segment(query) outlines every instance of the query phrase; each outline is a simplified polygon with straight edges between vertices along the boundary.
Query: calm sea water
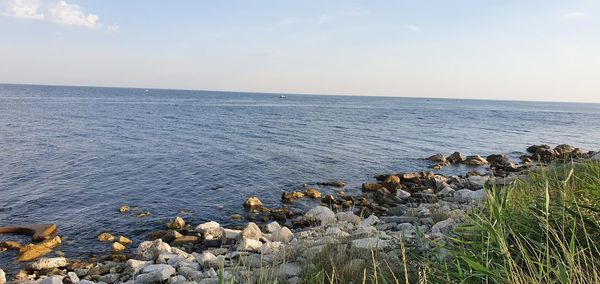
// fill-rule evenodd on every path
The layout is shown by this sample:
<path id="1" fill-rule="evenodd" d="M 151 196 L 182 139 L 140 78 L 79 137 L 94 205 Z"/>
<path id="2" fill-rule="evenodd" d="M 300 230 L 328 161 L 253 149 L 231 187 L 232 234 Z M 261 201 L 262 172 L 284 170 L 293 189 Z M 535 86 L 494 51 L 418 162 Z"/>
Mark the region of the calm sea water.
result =
<path id="1" fill-rule="evenodd" d="M 281 192 L 299 187 L 306 182 L 341 179 L 349 184 L 347 192 L 358 192 L 360 183 L 379 173 L 425 169 L 430 165 L 422 158 L 438 152 L 449 154 L 454 151 L 472 154 L 512 153 L 535 143 L 569 143 L 591 151 L 600 149 L 600 105 L 580 104 L 398 98 L 288 95 L 284 100 L 275 94 L 229 93 L 194 91 L 0 85 L 0 224 L 53 222 L 59 225 L 65 244 L 60 248 L 70 256 L 107 249 L 107 245 L 96 242 L 96 236 L 104 230 L 138 239 L 184 209 L 192 212 L 184 218 L 196 223 L 212 219 L 229 224 L 228 215 L 243 211 L 242 204 L 246 196 L 257 195 L 269 205 L 278 204 Z M 143 219 L 119 214 L 117 210 L 124 203 L 152 213 Z M 14 253 L 2 253 L 0 257 L 0 266 L 14 260 Z M 449 167 L 444 172 L 464 172 L 465 169 Z M 0 236 L 0 240 L 14 237 Z"/>

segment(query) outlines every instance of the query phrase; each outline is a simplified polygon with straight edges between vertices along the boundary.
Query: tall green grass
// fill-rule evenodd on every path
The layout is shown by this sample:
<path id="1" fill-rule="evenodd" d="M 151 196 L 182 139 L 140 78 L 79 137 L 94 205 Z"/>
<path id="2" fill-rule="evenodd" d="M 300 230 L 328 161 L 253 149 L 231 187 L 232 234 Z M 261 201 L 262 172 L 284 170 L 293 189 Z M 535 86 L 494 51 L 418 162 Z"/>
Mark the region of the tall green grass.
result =
<path id="1" fill-rule="evenodd" d="M 471 214 L 467 224 L 455 230 L 449 238 L 450 244 L 443 249 L 445 257 L 441 259 L 427 258 L 423 262 L 428 272 L 428 282 L 435 283 L 600 283 L 600 164 L 591 162 L 577 164 L 565 164 L 551 166 L 531 175 L 527 180 L 518 181 L 505 189 L 490 188 L 490 195 L 481 211 Z"/>

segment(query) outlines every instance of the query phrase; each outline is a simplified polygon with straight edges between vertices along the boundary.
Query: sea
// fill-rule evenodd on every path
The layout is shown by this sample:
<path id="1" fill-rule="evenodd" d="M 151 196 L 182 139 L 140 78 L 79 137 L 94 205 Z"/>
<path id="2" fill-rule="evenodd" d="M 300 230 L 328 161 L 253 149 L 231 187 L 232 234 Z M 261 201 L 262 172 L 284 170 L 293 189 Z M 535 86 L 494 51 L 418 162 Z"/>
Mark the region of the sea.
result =
<path id="1" fill-rule="evenodd" d="M 109 244 L 97 242 L 97 235 L 105 231 L 129 237 L 138 243 L 177 215 L 194 225 L 211 220 L 233 226 L 238 222 L 230 219 L 231 214 L 244 214 L 243 201 L 250 196 L 258 196 L 267 207 L 280 206 L 281 192 L 302 189 L 304 185 L 333 180 L 344 180 L 346 194 L 359 194 L 361 182 L 373 181 L 374 174 L 427 170 L 433 165 L 424 158 L 437 153 L 448 155 L 457 150 L 466 155 L 505 153 L 516 159 L 531 144 L 570 144 L 586 150 L 600 151 L 600 104 L 409 98 L 404 97 L 332 96 L 149 89 L 15 85 L 0 85 L 0 225 L 40 223 L 57 223 L 64 244 L 56 250 L 74 259 L 109 252 Z M 15 267 L 15 252 L 0 253 L 0 267 Z M 435 172 L 460 175 L 470 169 L 461 166 L 451 166 Z M 30 241 L 27 237 L 0 235 L 0 240 Z M 119 213 L 118 208 L 126 203 L 135 210 L 126 214 Z M 309 202 L 296 205 L 300 211 L 314 205 Z M 334 192 L 334 188 L 318 187 L 323 193 Z M 135 217 L 142 212 L 150 212 L 146 217 Z"/>

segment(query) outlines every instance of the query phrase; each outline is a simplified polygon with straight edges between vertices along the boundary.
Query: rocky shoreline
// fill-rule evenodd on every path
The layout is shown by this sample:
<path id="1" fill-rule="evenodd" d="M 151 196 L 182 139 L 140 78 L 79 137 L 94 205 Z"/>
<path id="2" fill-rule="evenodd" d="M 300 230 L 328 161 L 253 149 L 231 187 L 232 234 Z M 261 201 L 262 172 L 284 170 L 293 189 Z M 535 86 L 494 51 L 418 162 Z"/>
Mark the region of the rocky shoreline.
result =
<path id="1" fill-rule="evenodd" d="M 60 236 L 53 236 L 41 242 L 24 245 L 14 242 L 0 242 L 0 252 L 16 249 L 19 261 L 27 263 L 24 270 L 7 273 L 0 269 L 0 283 L 39 283 L 43 284 L 98 283 L 219 283 L 221 278 L 229 283 L 270 283 L 276 279 L 283 283 L 303 283 L 304 271 L 311 270 L 316 261 L 333 252 L 343 261 L 343 268 L 349 271 L 362 271 L 370 260 L 385 262 L 392 266 L 402 260 L 400 246 L 417 247 L 424 251 L 443 246 L 448 240 L 445 233 L 462 224 L 468 211 L 480 205 L 486 199 L 486 188 L 501 187 L 518 179 L 524 180 L 531 171 L 535 171 L 541 165 L 593 159 L 600 161 L 600 153 L 583 151 L 568 145 L 559 145 L 553 148 L 547 145 L 535 145 L 526 149 L 529 154 L 520 157 L 520 162 L 516 163 L 503 154 L 482 157 L 478 155 L 466 156 L 456 152 L 448 156 L 437 154 L 428 158 L 434 171 L 453 164 L 462 164 L 472 167 L 472 171 L 460 176 L 445 176 L 428 171 L 377 175 L 373 181 L 363 183 L 361 189 L 347 189 L 342 181 L 327 181 L 318 185 L 337 188 L 336 194 L 324 195 L 318 190 L 307 185 L 304 191 L 283 192 L 280 208 L 266 208 L 257 196 L 249 197 L 245 203 L 247 224 L 240 228 L 225 228 L 213 221 L 200 224 L 187 224 L 183 218 L 177 217 L 165 225 L 165 230 L 152 233 L 149 240 L 136 244 L 124 236 L 115 237 L 107 231 L 99 235 L 97 240 L 111 245 L 112 253 L 102 258 L 70 260 L 60 256 L 46 258 L 61 242 Z M 294 212 L 284 205 L 296 202 L 302 199 L 309 199 L 316 205 L 306 212 Z M 129 206 L 125 205 L 118 209 L 123 214 L 129 212 Z M 237 214 L 231 218 L 242 219 L 243 215 Z"/>

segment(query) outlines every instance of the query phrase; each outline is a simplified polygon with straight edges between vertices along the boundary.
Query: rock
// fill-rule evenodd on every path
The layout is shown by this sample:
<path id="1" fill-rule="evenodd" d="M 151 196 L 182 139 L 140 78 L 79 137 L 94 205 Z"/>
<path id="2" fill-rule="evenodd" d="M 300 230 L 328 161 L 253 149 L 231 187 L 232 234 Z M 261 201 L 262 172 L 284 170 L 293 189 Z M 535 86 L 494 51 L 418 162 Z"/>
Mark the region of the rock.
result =
<path id="1" fill-rule="evenodd" d="M 456 223 L 454 219 L 450 218 L 447 219 L 442 221 L 441 221 L 433 225 L 431 229 L 431 233 L 446 233 L 451 230 L 452 230 Z"/>
<path id="2" fill-rule="evenodd" d="M 103 275 L 98 278 L 99 283 L 100 282 L 103 282 L 108 284 L 112 284 L 117 283 L 120 277 L 120 274 L 115 273 L 111 273 L 109 274 Z"/>
<path id="3" fill-rule="evenodd" d="M 262 236 L 262 234 L 259 227 L 254 223 L 253 222 L 249 222 L 246 227 L 242 230 L 241 235 L 242 239 L 248 239 L 259 240 Z"/>
<path id="4" fill-rule="evenodd" d="M 395 190 L 400 187 L 401 187 L 400 179 L 398 176 L 392 175 L 391 174 L 383 183 L 383 187 L 384 187 L 389 190 Z"/>
<path id="5" fill-rule="evenodd" d="M 249 251 L 258 252 L 262 246 L 262 242 L 252 239 L 243 239 L 238 243 L 237 250 L 240 251 Z"/>
<path id="6" fill-rule="evenodd" d="M 450 163 L 460 163 L 464 161 L 464 159 L 461 153 L 459 152 L 455 152 L 445 159 Z"/>
<path id="7" fill-rule="evenodd" d="M 285 227 L 281 227 L 280 229 L 272 233 L 270 240 L 273 242 L 276 242 L 289 243 L 294 237 L 293 233 L 291 232 L 289 228 Z"/>
<path id="8" fill-rule="evenodd" d="M 76 284 L 80 282 L 80 280 L 76 273 L 74 272 L 68 272 L 66 277 L 63 280 L 63 284 Z"/>
<path id="9" fill-rule="evenodd" d="M 303 198 L 305 194 L 302 192 L 295 191 L 293 192 L 283 192 L 281 198 L 284 203 L 291 203 L 299 199 Z"/>
<path id="10" fill-rule="evenodd" d="M 241 221 L 243 218 L 244 217 L 240 214 L 232 214 L 231 216 L 230 214 L 230 219 L 236 221 Z"/>
<path id="11" fill-rule="evenodd" d="M 350 243 L 353 248 L 359 249 L 372 250 L 384 250 L 390 247 L 392 244 L 388 241 L 372 237 L 374 238 L 366 238 L 354 240 Z"/>
<path id="12" fill-rule="evenodd" d="M 305 215 L 306 218 L 310 220 L 318 221 L 323 225 L 334 223 L 336 221 L 336 217 L 334 212 L 328 208 L 323 206 L 316 206 L 309 210 Z"/>
<path id="13" fill-rule="evenodd" d="M 473 201 L 481 201 L 485 200 L 486 196 L 486 193 L 484 189 L 479 189 L 481 190 L 474 191 L 467 189 L 463 189 L 456 191 L 454 194 L 454 199 L 458 202 L 463 203 L 467 203 Z"/>
<path id="14" fill-rule="evenodd" d="M 478 155 L 474 155 L 472 156 L 467 156 L 463 163 L 469 165 L 476 166 L 480 166 L 488 163 L 486 159 Z"/>
<path id="15" fill-rule="evenodd" d="M 281 228 L 280 224 L 279 223 L 274 221 L 270 223 L 265 226 L 265 231 L 268 233 L 272 233 L 276 231 Z"/>
<path id="16" fill-rule="evenodd" d="M 174 230 L 170 230 L 161 238 L 164 242 L 169 243 L 170 243 L 179 238 L 183 237 L 184 236 L 180 233 Z"/>
<path id="17" fill-rule="evenodd" d="M 224 229 L 223 232 L 224 236 L 226 240 L 233 240 L 240 239 L 241 237 L 241 230 L 228 229 Z M 275 221 L 274 223 L 276 223 Z"/>
<path id="18" fill-rule="evenodd" d="M 508 171 L 517 171 L 518 169 L 517 165 L 510 161 L 506 155 L 491 155 L 486 158 L 490 164 L 490 167 L 495 170 Z"/>
<path id="19" fill-rule="evenodd" d="M 560 144 L 562 145 L 557 145 L 554 149 L 554 151 L 557 155 L 562 156 L 567 156 L 572 153 L 576 151 L 576 150 L 577 149 L 572 146 L 565 144 Z"/>
<path id="20" fill-rule="evenodd" d="M 472 188 L 477 190 L 480 189 L 484 188 L 485 185 L 489 178 L 485 176 L 472 176 L 468 178 L 467 179 Z"/>
<path id="21" fill-rule="evenodd" d="M 360 224 L 361 220 L 361 218 L 353 213 L 351 212 L 339 212 L 335 214 L 335 215 L 339 223 L 340 222 L 346 222 L 356 225 Z"/>
<path id="22" fill-rule="evenodd" d="M 220 239 L 223 235 L 223 228 L 218 227 L 218 228 L 212 227 L 214 228 L 210 228 L 206 229 L 202 235 L 205 240 L 209 240 Z"/>
<path id="23" fill-rule="evenodd" d="M 398 189 L 396 192 L 396 197 L 401 198 L 399 199 L 405 200 L 411 197 L 411 194 L 408 192 L 401 189 Z"/>
<path id="24" fill-rule="evenodd" d="M 64 278 L 61 276 L 53 276 L 46 278 L 38 282 L 38 284 L 63 284 L 62 278 Z"/>
<path id="25" fill-rule="evenodd" d="M 66 258 L 62 257 L 58 257 L 54 258 L 42 258 L 31 264 L 30 267 L 33 270 L 44 270 L 62 267 L 64 267 L 68 265 L 68 261 Z"/>
<path id="26" fill-rule="evenodd" d="M 143 274 L 138 275 L 136 278 L 136 283 L 152 283 L 164 281 L 168 279 L 177 272 L 172 266 L 165 264 L 154 264 L 146 266 L 143 270 Z"/>
<path id="27" fill-rule="evenodd" d="M 126 248 L 126 247 L 120 243 L 118 242 L 113 242 L 111 246 L 111 250 L 114 252 L 121 252 L 127 249 Z"/>
<path id="28" fill-rule="evenodd" d="M 442 189 L 442 190 L 437 193 L 437 196 L 441 197 L 445 197 L 453 195 L 453 194 L 455 190 L 452 188 L 448 186 L 447 186 Z"/>
<path id="29" fill-rule="evenodd" d="M 6 276 L 4 270 L 0 269 L 0 284 L 5 284 L 6 282 Z"/>
<path id="30" fill-rule="evenodd" d="M 177 276 L 173 276 L 168 280 L 168 284 L 191 284 L 191 283 L 187 281 L 187 280 L 184 276 L 180 275 L 175 275 Z"/>
<path id="31" fill-rule="evenodd" d="M 220 226 L 220 224 L 216 222 L 212 221 L 210 221 L 205 223 L 204 223 L 197 226 L 196 227 L 195 229 L 202 234 L 208 229 L 211 228 L 219 228 Z"/>
<path id="32" fill-rule="evenodd" d="M 132 240 L 131 240 L 124 236 L 120 236 L 118 240 L 119 243 L 126 246 L 131 244 L 133 243 Z"/>
<path id="33" fill-rule="evenodd" d="M 340 187 L 344 187 L 345 185 L 345 183 L 341 181 L 328 181 L 324 182 L 321 182 L 317 183 L 318 185 L 327 186 Z"/>
<path id="34" fill-rule="evenodd" d="M 130 206 L 128 205 L 123 205 L 119 208 L 119 212 L 122 213 L 126 213 L 130 211 Z"/>
<path id="35" fill-rule="evenodd" d="M 261 247 L 260 249 L 260 253 L 264 255 L 277 253 L 283 250 L 285 246 L 284 245 L 282 242 L 277 241 L 273 241 L 273 242 L 264 243 Z"/>
<path id="36" fill-rule="evenodd" d="M 338 204 L 338 202 L 337 201 L 333 195 L 327 195 L 323 197 L 321 201 L 323 203 L 331 205 L 334 204 Z"/>
<path id="37" fill-rule="evenodd" d="M 433 155 L 427 158 L 427 160 L 434 162 L 442 163 L 446 162 L 446 159 L 443 154 L 439 153 L 434 155 Z"/>
<path id="38" fill-rule="evenodd" d="M 80 280 L 79 284 L 96 284 L 95 282 L 83 279 L 84 280 Z"/>
<path id="39" fill-rule="evenodd" d="M 369 192 L 372 191 L 376 191 L 382 188 L 383 186 L 382 184 L 376 183 L 363 183 L 362 186 L 362 190 L 365 191 Z"/>
<path id="40" fill-rule="evenodd" d="M 53 239 L 47 240 L 39 244 L 29 244 L 23 247 L 19 251 L 19 255 L 17 260 L 21 262 L 25 262 L 34 260 L 38 258 L 51 252 L 53 248 L 59 246 L 62 242 L 60 237 L 56 235 Z"/>
<path id="41" fill-rule="evenodd" d="M 146 241 L 141 243 L 138 247 L 136 251 L 136 255 L 142 260 L 154 260 L 162 253 L 171 253 L 171 247 L 160 239 L 153 241 Z"/>
<path id="42" fill-rule="evenodd" d="M 360 222 L 359 226 L 363 227 L 366 226 L 373 226 L 377 224 L 380 221 L 378 217 L 374 215 L 370 215 L 369 217 L 365 219 Z"/>
<path id="43" fill-rule="evenodd" d="M 80 268 L 76 268 L 75 267 L 74 272 L 78 277 L 84 277 L 88 274 L 89 270 L 89 269 Z"/>
<path id="44" fill-rule="evenodd" d="M 183 236 L 176 239 L 170 243 L 173 246 L 178 246 L 191 245 L 195 244 L 200 243 L 200 238 L 197 236 Z"/>
<path id="45" fill-rule="evenodd" d="M 550 150 L 550 146 L 546 144 L 541 144 L 543 145 L 534 145 L 530 146 L 525 150 L 528 152 L 534 154 L 540 151 L 541 150 Z"/>
<path id="46" fill-rule="evenodd" d="M 213 253 L 206 251 L 202 253 L 199 258 L 197 258 L 198 263 L 204 267 L 213 267 L 217 265 L 218 264 L 217 259 L 217 258 Z"/>
<path id="47" fill-rule="evenodd" d="M 107 232 L 103 232 L 98 236 L 98 240 L 101 242 L 113 242 L 115 239 L 115 237 L 111 234 Z"/>
<path id="48" fill-rule="evenodd" d="M 202 272 L 189 267 L 182 267 L 178 269 L 178 274 L 185 277 L 187 280 L 196 282 L 200 281 L 203 277 L 203 273 Z"/>
<path id="49" fill-rule="evenodd" d="M 251 197 L 250 197 L 245 201 L 244 206 L 250 209 L 261 207 L 262 207 L 263 204 L 262 204 L 261 200 L 254 196 L 253 196 Z"/>
<path id="50" fill-rule="evenodd" d="M 5 241 L 0 243 L 0 248 L 5 248 L 9 250 L 19 250 L 23 247 L 22 246 L 19 242 L 11 241 Z"/>
<path id="51" fill-rule="evenodd" d="M 305 193 L 309 198 L 316 199 L 321 198 L 321 192 L 313 188 L 309 188 Z"/>
<path id="52" fill-rule="evenodd" d="M 597 161 L 599 161 L 600 163 L 600 153 L 596 153 L 598 154 L 593 155 L 591 159 Z"/>
<path id="53" fill-rule="evenodd" d="M 127 260 L 126 265 L 133 273 L 133 274 L 137 274 L 145 267 L 154 263 L 151 261 L 145 261 L 132 259 L 128 259 L 130 260 Z"/>
<path id="54" fill-rule="evenodd" d="M 183 229 L 186 225 L 186 223 L 183 218 L 182 218 L 178 216 L 172 222 L 167 224 L 166 226 L 168 229 L 177 230 Z"/>
<path id="55" fill-rule="evenodd" d="M 302 268 L 299 263 L 295 262 L 289 262 L 291 263 L 287 263 L 280 265 L 278 273 L 278 275 L 288 278 L 295 277 L 301 274 Z"/>

